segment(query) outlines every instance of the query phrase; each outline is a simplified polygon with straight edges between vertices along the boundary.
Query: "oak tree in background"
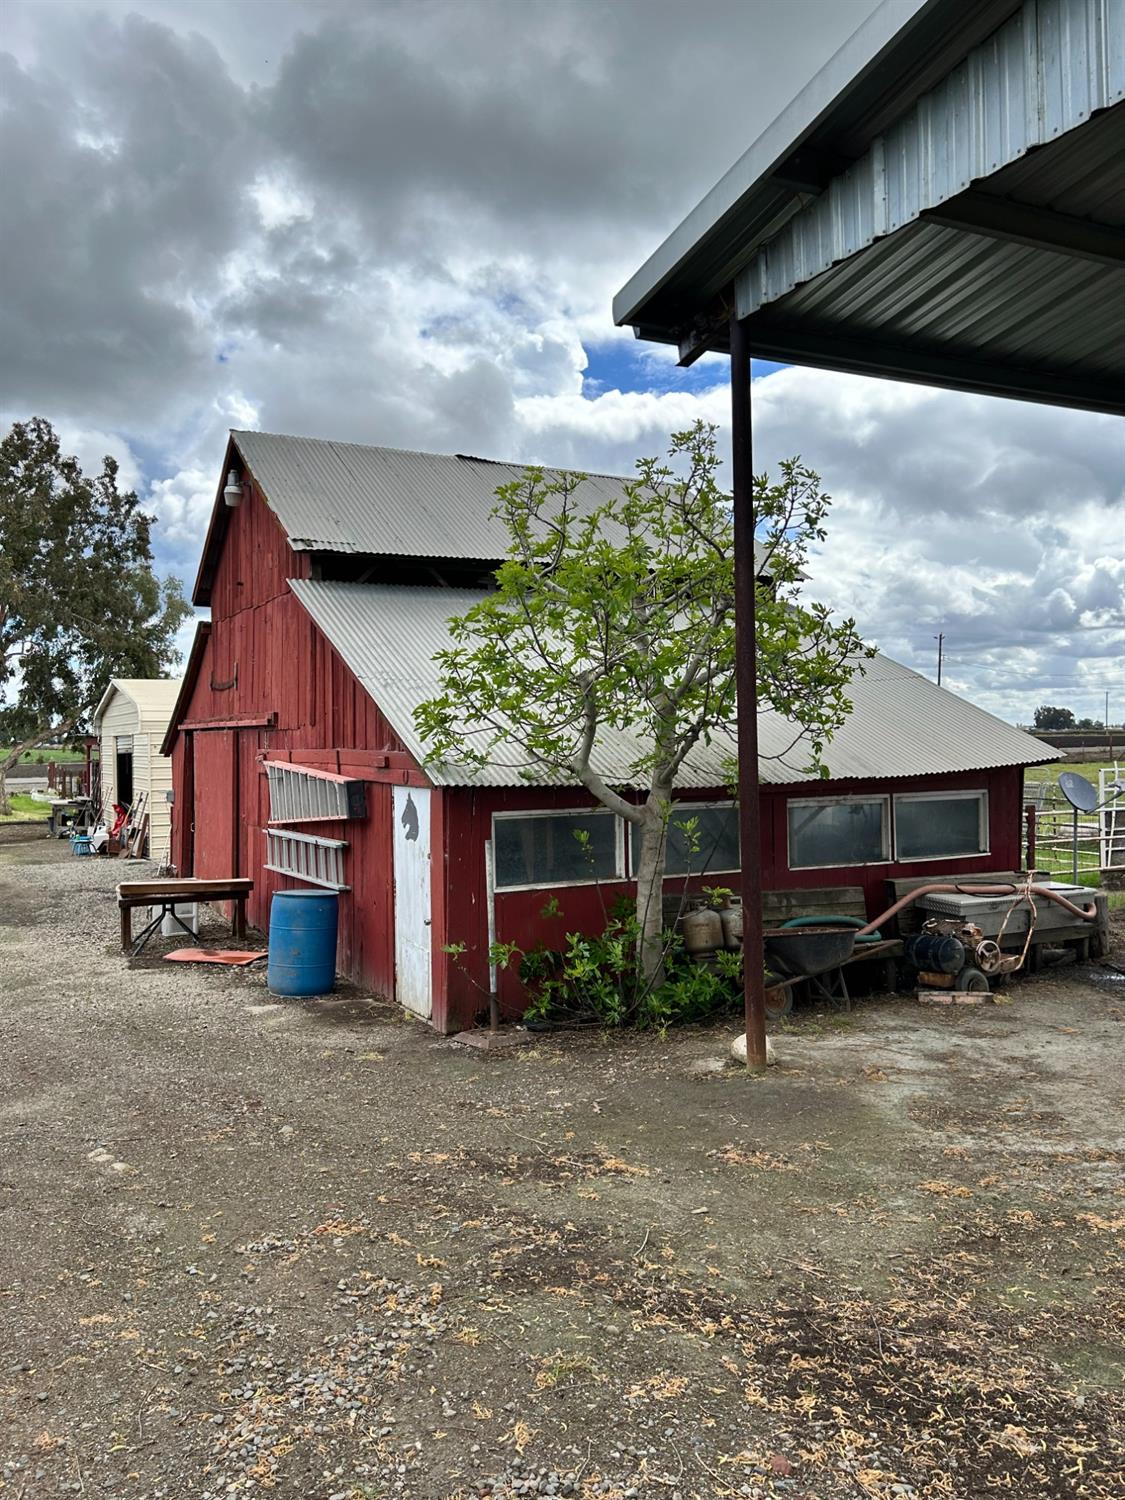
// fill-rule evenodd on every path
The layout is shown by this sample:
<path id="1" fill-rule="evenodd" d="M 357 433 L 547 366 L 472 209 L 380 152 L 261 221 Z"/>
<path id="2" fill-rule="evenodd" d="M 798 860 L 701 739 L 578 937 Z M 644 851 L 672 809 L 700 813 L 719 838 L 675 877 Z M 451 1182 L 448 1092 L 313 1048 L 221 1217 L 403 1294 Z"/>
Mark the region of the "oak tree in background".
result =
<path id="1" fill-rule="evenodd" d="M 736 712 L 733 525 L 729 498 L 718 486 L 715 428 L 701 423 L 672 437 L 668 465 L 644 459 L 621 496 L 591 507 L 581 504 L 582 474 L 551 475 L 535 467 L 499 490 L 497 512 L 511 537 L 507 558 L 496 574 L 496 590 L 451 623 L 452 648 L 439 654 L 441 693 L 418 708 L 415 720 L 436 762 L 509 764 L 529 781 L 578 781 L 603 805 L 639 830 L 637 878 L 638 958 L 645 979 L 657 978 L 661 961 L 662 895 L 672 794 L 680 769 L 698 745 L 727 736 L 733 757 Z M 821 538 L 829 502 L 816 475 L 796 459 L 782 464 L 778 478 L 755 477 L 755 501 L 760 552 L 757 636 L 760 708 L 777 712 L 793 725 L 792 762 L 822 772 L 824 747 L 851 709 L 845 690 L 866 652 L 851 620 L 834 624 L 823 605 L 799 602 L 796 591 L 810 542 Z M 645 791 L 639 801 L 624 795 L 603 758 L 602 739 L 611 731 L 629 731 L 643 748 L 629 771 L 628 785 Z"/>
<path id="2" fill-rule="evenodd" d="M 1075 715 L 1069 708 L 1047 705 L 1042 705 L 1035 710 L 1034 717 L 1034 727 L 1039 729 L 1052 730 L 1065 730 L 1075 727 Z"/>
<path id="3" fill-rule="evenodd" d="M 117 461 L 107 455 L 97 476 L 84 475 L 75 457 L 64 455 L 51 423 L 39 417 L 14 425 L 0 443 L 0 815 L 10 810 L 6 776 L 25 751 L 81 731 L 111 677 L 160 677 L 175 662 L 174 634 L 190 612 L 177 579 L 158 580 L 153 568 L 149 523 L 133 492 L 119 489 Z"/>

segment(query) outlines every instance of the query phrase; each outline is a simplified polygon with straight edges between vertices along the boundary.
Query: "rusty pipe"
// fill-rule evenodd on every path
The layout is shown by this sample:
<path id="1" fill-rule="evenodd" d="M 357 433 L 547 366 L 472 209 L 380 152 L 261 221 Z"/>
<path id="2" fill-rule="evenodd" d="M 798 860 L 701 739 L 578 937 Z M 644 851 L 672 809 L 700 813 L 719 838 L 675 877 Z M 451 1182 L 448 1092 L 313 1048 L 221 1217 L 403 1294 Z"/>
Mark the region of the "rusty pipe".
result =
<path id="1" fill-rule="evenodd" d="M 1056 891 L 1037 885 L 1025 886 L 1012 884 L 978 885 L 967 886 L 953 883 L 933 883 L 922 886 L 902 897 L 878 917 L 857 931 L 857 938 L 876 930 L 906 907 L 924 895 L 941 893 L 969 895 L 1004 896 L 1020 896 L 1027 892 L 1036 897 L 1051 900 L 1082 920 L 1092 922 L 1097 919 L 1096 905 L 1080 908 Z"/>

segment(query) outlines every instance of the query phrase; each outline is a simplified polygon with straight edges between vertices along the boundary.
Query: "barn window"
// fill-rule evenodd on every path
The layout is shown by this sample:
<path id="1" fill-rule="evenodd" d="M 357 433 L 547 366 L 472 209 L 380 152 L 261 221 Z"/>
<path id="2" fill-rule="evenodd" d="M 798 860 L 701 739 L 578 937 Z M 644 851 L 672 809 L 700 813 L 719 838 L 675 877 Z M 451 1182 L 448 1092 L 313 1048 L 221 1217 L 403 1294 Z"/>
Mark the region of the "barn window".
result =
<path id="1" fill-rule="evenodd" d="M 895 842 L 896 856 L 901 861 L 973 856 L 989 852 L 988 804 L 986 791 L 960 791 L 953 792 L 901 794 L 894 797 Z"/>
<path id="2" fill-rule="evenodd" d="M 885 862 L 889 859 L 889 799 L 885 797 L 791 799 L 788 804 L 788 844 L 790 868 L 844 867 Z"/>
<path id="3" fill-rule="evenodd" d="M 735 873 L 741 870 L 738 809 L 734 804 L 697 804 L 677 803 L 670 815 L 668 824 L 666 876 L 682 876 L 690 874 Z M 632 824 L 631 848 L 634 873 L 640 856 L 641 829 Z"/>
<path id="4" fill-rule="evenodd" d="M 619 819 L 608 813 L 563 811 L 495 815 L 493 837 L 496 889 L 510 889 L 585 884 L 600 880 L 611 880 L 624 878 L 623 838 Z"/>
<path id="5" fill-rule="evenodd" d="M 346 841 L 318 837 L 271 827 L 264 830 L 267 844 L 266 869 L 288 875 L 298 880 L 332 890 L 343 891 L 350 889 L 344 878 L 344 852 L 348 846 Z"/>

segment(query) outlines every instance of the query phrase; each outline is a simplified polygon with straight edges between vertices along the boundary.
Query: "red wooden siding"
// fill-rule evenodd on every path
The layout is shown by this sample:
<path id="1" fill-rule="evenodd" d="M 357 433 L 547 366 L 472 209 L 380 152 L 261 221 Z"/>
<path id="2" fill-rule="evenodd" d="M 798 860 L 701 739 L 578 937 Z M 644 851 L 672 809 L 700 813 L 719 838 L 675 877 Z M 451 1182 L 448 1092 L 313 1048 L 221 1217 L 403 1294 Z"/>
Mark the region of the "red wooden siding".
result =
<path id="1" fill-rule="evenodd" d="M 213 622 L 223 620 L 287 594 L 288 579 L 309 577 L 310 555 L 291 550 L 284 531 L 265 501 L 252 476 L 246 473 L 243 480 L 244 497 L 240 505 L 228 513 L 228 527 L 212 589 L 211 606 Z"/>
<path id="2" fill-rule="evenodd" d="M 170 860 L 177 871 L 190 872 L 194 866 L 193 835 L 194 795 L 194 758 L 192 752 L 192 735 L 179 734 L 172 749 L 172 775 L 174 794 L 171 818 L 171 843 Z"/>
<path id="3" fill-rule="evenodd" d="M 765 889 L 793 889 L 851 885 L 863 887 L 869 916 L 876 916 L 887 907 L 885 883 L 888 879 L 924 875 L 935 869 L 955 873 L 1021 868 L 1022 767 L 889 781 L 838 782 L 762 787 L 762 881 Z M 958 860 L 887 862 L 863 866 L 794 871 L 788 870 L 787 802 L 792 798 L 874 795 L 961 788 L 988 791 L 990 853 Z M 516 790 L 506 791 L 445 791 L 445 942 L 467 944 L 465 955 L 450 965 L 445 980 L 448 997 L 445 1030 L 469 1024 L 486 1010 L 488 985 L 485 850 L 494 812 L 593 805 L 588 797 L 575 791 Z M 500 893 L 495 898 L 497 939 L 530 947 L 538 943 L 558 947 L 566 931 L 598 932 L 604 924 L 604 912 L 618 895 L 634 891 L 627 883 Z M 523 992 L 515 969 L 499 972 L 498 987 L 503 1011 L 510 1016 L 522 1010 Z M 720 791 L 685 794 L 683 801 L 728 801 L 728 794 Z M 543 918 L 542 910 L 553 894 L 561 908 L 562 916 Z M 740 883 L 738 875 L 715 877 L 737 891 Z M 705 877 L 690 884 L 714 883 Z"/>
<path id="4" fill-rule="evenodd" d="M 194 874 L 203 879 L 219 879 L 240 873 L 237 855 L 237 836 L 239 797 L 236 755 L 237 745 L 235 732 L 230 731 L 211 731 L 193 736 L 193 754 L 195 781 L 193 820 L 196 829 L 214 829 L 214 835 L 198 840 Z"/>
<path id="5" fill-rule="evenodd" d="M 173 754 L 173 772 L 180 815 L 174 841 L 176 865 L 185 872 L 248 875 L 256 882 L 248 907 L 249 922 L 265 931 L 273 891 L 301 887 L 301 882 L 265 869 L 265 827 L 269 819 L 268 783 L 260 762 L 265 756 L 368 777 L 366 819 L 318 824 L 317 834 L 347 840 L 346 878 L 352 889 L 340 896 L 339 969 L 387 994 L 393 994 L 393 926 L 390 836 L 391 779 L 420 779 L 415 764 L 379 710 L 288 589 L 287 578 L 308 576 L 308 557 L 292 552 L 280 527 L 248 476 L 242 504 L 233 512 L 212 588 L 213 621 L 198 677 L 182 715 Z M 194 751 L 195 810 L 194 858 L 183 796 L 188 757 Z M 238 729 L 182 728 L 217 721 L 243 721 Z"/>
<path id="6" fill-rule="evenodd" d="M 870 917 L 886 909 L 885 880 L 922 876 L 933 870 L 954 873 L 995 870 L 1018 870 L 1022 862 L 1021 825 L 1023 771 L 1020 766 L 939 776 L 905 778 L 893 781 L 842 781 L 811 784 L 806 787 L 763 787 L 762 792 L 762 880 L 764 889 L 794 889 L 844 885 L 862 886 Z M 959 789 L 988 791 L 990 853 L 961 859 L 903 861 L 859 866 L 791 871 L 788 867 L 787 802 L 792 798 L 801 799 L 824 796 L 875 796 L 909 792 L 928 792 Z"/>

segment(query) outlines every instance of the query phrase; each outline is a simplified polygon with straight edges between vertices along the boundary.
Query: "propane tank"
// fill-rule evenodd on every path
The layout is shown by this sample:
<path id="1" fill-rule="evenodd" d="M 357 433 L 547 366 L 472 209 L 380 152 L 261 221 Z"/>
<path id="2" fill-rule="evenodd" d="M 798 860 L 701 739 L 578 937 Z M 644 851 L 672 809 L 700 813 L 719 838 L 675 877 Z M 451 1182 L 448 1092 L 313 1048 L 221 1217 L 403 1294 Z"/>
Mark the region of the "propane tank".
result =
<path id="1" fill-rule="evenodd" d="M 740 897 L 731 897 L 719 911 L 723 934 L 724 945 L 728 950 L 735 951 L 741 949 L 743 938 L 743 911 Z"/>
<path id="2" fill-rule="evenodd" d="M 919 970 L 942 973 L 956 973 L 965 966 L 966 959 L 965 946 L 958 938 L 945 934 L 920 933 L 907 937 L 904 944 L 904 956 L 907 962 Z"/>
<path id="3" fill-rule="evenodd" d="M 709 907 L 696 907 L 686 913 L 682 919 L 682 927 L 685 950 L 696 960 L 705 960 L 723 945 L 723 923 L 718 911 Z"/>

